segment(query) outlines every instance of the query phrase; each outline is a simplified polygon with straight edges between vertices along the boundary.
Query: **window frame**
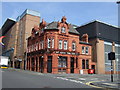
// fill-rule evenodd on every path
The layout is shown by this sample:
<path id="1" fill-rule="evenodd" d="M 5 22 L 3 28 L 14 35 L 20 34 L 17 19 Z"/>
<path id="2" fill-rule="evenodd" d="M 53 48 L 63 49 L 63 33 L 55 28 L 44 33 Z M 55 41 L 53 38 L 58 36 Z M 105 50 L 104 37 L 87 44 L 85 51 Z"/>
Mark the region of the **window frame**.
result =
<path id="1" fill-rule="evenodd" d="M 51 48 L 51 39 L 49 37 L 47 40 L 47 48 Z"/>
<path id="2" fill-rule="evenodd" d="M 89 54 L 89 47 L 85 47 L 85 53 L 88 54 Z"/>
<path id="3" fill-rule="evenodd" d="M 66 40 L 64 40 L 64 50 L 67 50 L 68 48 L 68 41 Z"/>
<path id="4" fill-rule="evenodd" d="M 59 41 L 59 49 L 62 49 L 62 42 L 64 41 L 60 40 Z M 61 45 L 60 46 L 60 44 L 61 44 Z"/>
<path id="5" fill-rule="evenodd" d="M 61 33 L 66 33 L 66 28 L 64 27 L 61 28 Z"/>
<path id="6" fill-rule="evenodd" d="M 54 48 L 54 37 L 52 40 L 52 48 Z"/>
<path id="7" fill-rule="evenodd" d="M 72 42 L 72 51 L 75 51 L 76 49 L 76 42 Z"/>
<path id="8" fill-rule="evenodd" d="M 82 54 L 85 54 L 85 46 L 82 46 Z"/>

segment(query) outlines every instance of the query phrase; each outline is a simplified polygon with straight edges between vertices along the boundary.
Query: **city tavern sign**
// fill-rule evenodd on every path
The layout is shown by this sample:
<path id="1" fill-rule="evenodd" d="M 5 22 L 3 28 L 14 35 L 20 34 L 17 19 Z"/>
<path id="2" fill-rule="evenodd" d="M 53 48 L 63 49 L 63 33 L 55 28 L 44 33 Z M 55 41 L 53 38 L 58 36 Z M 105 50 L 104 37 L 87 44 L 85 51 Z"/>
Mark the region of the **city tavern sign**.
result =
<path id="1" fill-rule="evenodd" d="M 79 53 L 71 52 L 65 52 L 59 51 L 55 51 L 56 54 L 62 54 L 75 55 L 81 55 Z"/>

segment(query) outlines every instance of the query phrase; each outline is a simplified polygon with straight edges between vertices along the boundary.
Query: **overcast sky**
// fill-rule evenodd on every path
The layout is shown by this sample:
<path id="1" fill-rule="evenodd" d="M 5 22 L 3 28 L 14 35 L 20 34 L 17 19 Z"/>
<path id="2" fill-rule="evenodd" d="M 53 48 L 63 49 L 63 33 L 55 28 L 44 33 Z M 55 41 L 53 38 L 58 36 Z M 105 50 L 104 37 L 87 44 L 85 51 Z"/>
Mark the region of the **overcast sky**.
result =
<path id="1" fill-rule="evenodd" d="M 67 22 L 70 23 L 80 26 L 81 25 L 89 22 L 93 20 L 98 20 L 114 25 L 118 26 L 118 5 L 114 2 L 48 2 L 50 3 L 46 2 L 2 2 L 2 25 L 0 25 L 0 27 L 2 26 L 7 18 L 10 18 L 15 19 L 24 12 L 25 9 L 29 9 L 34 10 L 40 12 L 41 18 L 42 19 L 43 17 L 45 21 L 49 22 L 56 21 L 60 21 L 63 15 L 67 17 Z"/>

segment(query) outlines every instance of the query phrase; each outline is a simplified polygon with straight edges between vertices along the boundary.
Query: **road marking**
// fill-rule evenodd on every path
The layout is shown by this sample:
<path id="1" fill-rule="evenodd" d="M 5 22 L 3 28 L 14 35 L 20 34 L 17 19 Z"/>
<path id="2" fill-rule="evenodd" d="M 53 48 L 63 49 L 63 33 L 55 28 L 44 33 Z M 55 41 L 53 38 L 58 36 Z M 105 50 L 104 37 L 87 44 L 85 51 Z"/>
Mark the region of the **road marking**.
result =
<path id="1" fill-rule="evenodd" d="M 94 79 L 90 79 L 93 80 L 98 80 L 98 78 L 92 78 Z"/>
<path id="2" fill-rule="evenodd" d="M 53 77 L 55 78 L 64 80 L 73 82 L 78 83 L 80 83 L 85 84 L 83 82 L 75 80 L 65 78 L 61 77 Z"/>
<path id="3" fill-rule="evenodd" d="M 81 80 L 87 80 L 84 78 L 78 78 Z"/>
<path id="4" fill-rule="evenodd" d="M 119 85 L 108 83 L 102 83 L 104 84 L 113 86 L 117 86 Z"/>
<path id="5" fill-rule="evenodd" d="M 91 82 L 87 82 L 86 85 L 96 88 L 102 88 L 104 87 L 100 87 L 93 85 L 91 85 L 91 83 L 98 82 L 100 81 L 89 81 Z M 105 80 L 100 80 L 103 81 Z"/>

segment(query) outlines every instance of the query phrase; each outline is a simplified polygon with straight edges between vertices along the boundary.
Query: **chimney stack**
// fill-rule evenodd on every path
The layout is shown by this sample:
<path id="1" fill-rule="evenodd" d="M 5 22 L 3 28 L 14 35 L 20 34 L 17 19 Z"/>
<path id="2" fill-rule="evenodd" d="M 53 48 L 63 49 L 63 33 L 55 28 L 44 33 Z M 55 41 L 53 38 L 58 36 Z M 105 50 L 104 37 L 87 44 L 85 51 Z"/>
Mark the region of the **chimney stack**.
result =
<path id="1" fill-rule="evenodd" d="M 82 41 L 88 43 L 88 34 L 83 34 L 82 39 Z"/>

